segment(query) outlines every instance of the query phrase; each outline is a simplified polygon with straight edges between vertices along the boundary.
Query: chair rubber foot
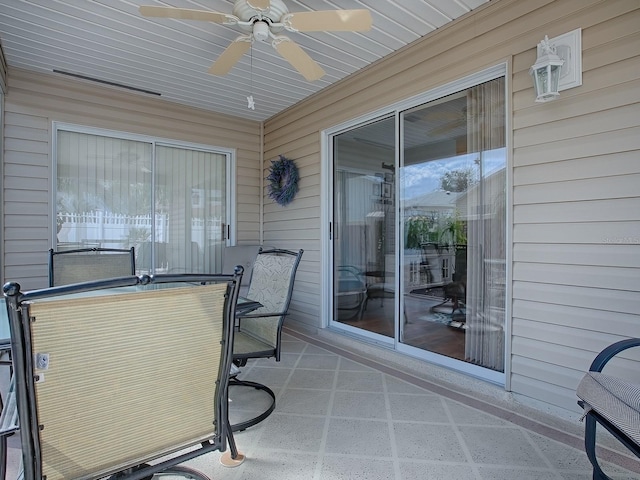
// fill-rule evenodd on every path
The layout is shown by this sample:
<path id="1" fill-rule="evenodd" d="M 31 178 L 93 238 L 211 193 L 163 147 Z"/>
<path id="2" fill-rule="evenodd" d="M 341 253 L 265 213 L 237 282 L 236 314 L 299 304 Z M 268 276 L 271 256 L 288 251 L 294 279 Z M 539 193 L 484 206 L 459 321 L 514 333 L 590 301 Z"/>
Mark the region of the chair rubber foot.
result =
<path id="1" fill-rule="evenodd" d="M 231 456 L 231 452 L 227 449 L 220 458 L 220 464 L 225 467 L 230 468 L 234 468 L 242 464 L 246 458 L 245 455 L 239 452 L 234 460 Z"/>

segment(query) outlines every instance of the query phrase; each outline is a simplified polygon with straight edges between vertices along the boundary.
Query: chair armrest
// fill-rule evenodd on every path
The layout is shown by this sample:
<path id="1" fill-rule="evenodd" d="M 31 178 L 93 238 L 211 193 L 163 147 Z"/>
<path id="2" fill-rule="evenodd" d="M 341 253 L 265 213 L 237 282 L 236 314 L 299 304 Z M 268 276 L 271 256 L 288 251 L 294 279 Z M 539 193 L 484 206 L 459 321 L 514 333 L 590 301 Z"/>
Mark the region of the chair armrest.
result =
<path id="1" fill-rule="evenodd" d="M 267 312 L 265 313 L 261 313 L 255 314 L 251 313 L 243 315 L 238 315 L 238 319 L 251 318 L 262 318 L 288 315 L 288 312 Z"/>
<path id="2" fill-rule="evenodd" d="M 590 366 L 589 371 L 596 372 L 601 372 L 609 360 L 610 360 L 619 353 L 625 350 L 633 347 L 640 346 L 640 338 L 633 338 L 629 339 L 626 339 L 612 344 L 600 352 L 595 358 Z"/>

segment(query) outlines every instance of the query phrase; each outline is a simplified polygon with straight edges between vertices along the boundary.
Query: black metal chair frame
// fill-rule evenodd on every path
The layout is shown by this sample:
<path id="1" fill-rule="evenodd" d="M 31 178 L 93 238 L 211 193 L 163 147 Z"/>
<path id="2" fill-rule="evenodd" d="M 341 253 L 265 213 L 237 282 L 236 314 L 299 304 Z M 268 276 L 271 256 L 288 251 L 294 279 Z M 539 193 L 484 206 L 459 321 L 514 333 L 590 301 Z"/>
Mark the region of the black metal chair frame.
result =
<path id="1" fill-rule="evenodd" d="M 597 459 L 596 452 L 596 428 L 598 423 L 610 433 L 619 441 L 631 452 L 640 458 L 640 446 L 631 439 L 621 430 L 595 410 L 588 405 L 582 399 L 577 402 L 585 411 L 584 417 L 585 423 L 585 448 L 587 456 L 593 467 L 593 480 L 611 480 L 611 477 L 607 476 L 602 469 Z M 607 363 L 619 353 L 630 348 L 640 346 L 640 338 L 632 338 L 617 342 L 609 346 L 600 352 L 593 361 L 589 369 L 590 372 L 602 372 Z"/>
<path id="2" fill-rule="evenodd" d="M 134 246 L 128 249 L 106 248 L 91 247 L 93 248 L 74 249 L 70 250 L 54 251 L 54 249 L 49 249 L 48 273 L 49 279 L 49 287 L 57 286 L 55 283 L 55 258 L 64 255 L 80 255 L 85 254 L 89 255 L 108 254 L 126 254 L 130 256 L 130 271 L 126 272 L 123 272 L 123 276 L 127 274 L 132 275 L 136 275 L 135 250 Z M 108 275 L 112 277 L 115 275 Z"/>
<path id="3" fill-rule="evenodd" d="M 20 426 L 24 473 L 23 479 L 34 480 L 42 478 L 42 453 L 39 440 L 42 427 L 39 421 L 35 389 L 36 377 L 30 329 L 30 302 L 55 297 L 64 299 L 64 295 L 149 284 L 180 284 L 189 285 L 193 288 L 210 283 L 227 283 L 224 296 L 220 369 L 217 374 L 214 411 L 216 419 L 212 434 L 198 442 L 199 447 L 153 464 L 147 462 L 159 459 L 156 453 L 133 464 L 123 465 L 121 460 L 113 459 L 118 468 L 107 473 L 110 479 L 142 480 L 151 478 L 155 475 L 180 475 L 195 479 L 209 480 L 207 476 L 193 469 L 178 464 L 212 451 L 225 451 L 229 446 L 231 459 L 244 458 L 237 450 L 228 419 L 228 383 L 232 357 L 232 348 L 237 300 L 243 267 L 238 267 L 233 275 L 203 274 L 178 274 L 130 276 L 74 284 L 22 292 L 18 283 L 10 282 L 4 285 L 3 291 L 7 300 L 7 308 L 11 333 L 11 348 L 13 355 L 14 379 L 16 387 L 17 411 Z M 91 472 L 86 472 L 86 478 L 94 478 Z M 99 472 L 102 478 L 106 472 Z M 170 289 L 164 289 L 168 294 Z"/>
<path id="4" fill-rule="evenodd" d="M 282 249 L 272 249 L 264 250 L 260 247 L 257 257 L 258 258 L 262 255 L 274 254 L 279 255 L 290 255 L 296 257 L 292 268 L 288 291 L 283 310 L 278 312 L 269 312 L 251 313 L 238 316 L 239 322 L 238 331 L 242 331 L 242 318 L 260 318 L 280 316 L 277 328 L 277 339 L 275 348 L 271 348 L 259 351 L 255 351 L 246 353 L 238 353 L 234 352 L 233 357 L 234 364 L 240 367 L 246 365 L 248 359 L 265 358 L 275 357 L 275 361 L 280 361 L 281 347 L 281 331 L 289 306 L 293 290 L 296 273 L 303 253 L 302 249 L 296 252 Z M 267 386 L 261 383 L 238 379 L 236 375 L 230 379 L 230 386 L 238 386 L 254 388 L 265 392 L 272 398 L 269 407 L 260 414 L 247 420 L 231 425 L 231 430 L 235 432 L 244 430 L 264 420 L 274 411 L 276 404 L 276 397 L 274 392 Z M 252 272 L 252 281 L 255 269 Z"/>

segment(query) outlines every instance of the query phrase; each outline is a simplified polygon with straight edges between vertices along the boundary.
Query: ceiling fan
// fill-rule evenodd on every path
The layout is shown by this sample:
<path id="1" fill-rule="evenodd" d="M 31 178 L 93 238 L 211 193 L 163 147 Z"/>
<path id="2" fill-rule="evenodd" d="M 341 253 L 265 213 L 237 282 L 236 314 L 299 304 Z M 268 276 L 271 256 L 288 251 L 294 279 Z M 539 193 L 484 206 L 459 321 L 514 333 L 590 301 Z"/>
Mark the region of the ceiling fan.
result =
<path id="1" fill-rule="evenodd" d="M 371 11 L 364 9 L 315 11 L 290 13 L 283 0 L 235 0 L 231 14 L 203 10 L 145 5 L 138 8 L 143 16 L 205 21 L 231 26 L 236 25 L 246 33 L 236 38 L 210 67 L 209 72 L 215 75 L 226 75 L 249 49 L 254 40 L 264 41 L 270 38 L 273 48 L 301 74 L 309 81 L 319 80 L 325 73 L 321 66 L 316 62 L 296 43 L 286 36 L 279 34 L 284 30 L 291 32 L 336 31 L 365 31 L 370 29 L 372 25 Z"/>

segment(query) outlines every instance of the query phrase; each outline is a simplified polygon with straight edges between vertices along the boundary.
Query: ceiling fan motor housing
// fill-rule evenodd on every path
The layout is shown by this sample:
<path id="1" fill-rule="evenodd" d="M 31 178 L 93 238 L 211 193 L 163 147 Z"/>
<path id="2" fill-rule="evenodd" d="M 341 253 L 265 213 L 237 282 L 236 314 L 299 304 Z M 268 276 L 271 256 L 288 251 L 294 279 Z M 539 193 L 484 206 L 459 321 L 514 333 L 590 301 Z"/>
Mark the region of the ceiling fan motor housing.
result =
<path id="1" fill-rule="evenodd" d="M 282 0 L 271 0 L 269 9 L 263 12 L 254 8 L 251 4 L 251 0 L 236 0 L 233 7 L 233 14 L 243 22 L 249 22 L 254 24 L 249 26 L 239 24 L 239 27 L 249 33 L 253 33 L 256 40 L 265 40 L 268 36 L 268 31 L 271 27 L 271 32 L 276 34 L 282 31 L 284 27 L 272 27 L 273 24 L 279 23 L 283 16 L 289 13 L 289 11 Z M 257 26 L 262 23 L 265 26 Z"/>

